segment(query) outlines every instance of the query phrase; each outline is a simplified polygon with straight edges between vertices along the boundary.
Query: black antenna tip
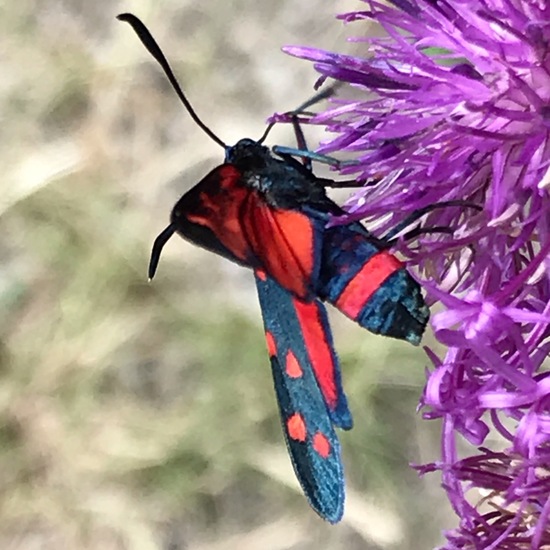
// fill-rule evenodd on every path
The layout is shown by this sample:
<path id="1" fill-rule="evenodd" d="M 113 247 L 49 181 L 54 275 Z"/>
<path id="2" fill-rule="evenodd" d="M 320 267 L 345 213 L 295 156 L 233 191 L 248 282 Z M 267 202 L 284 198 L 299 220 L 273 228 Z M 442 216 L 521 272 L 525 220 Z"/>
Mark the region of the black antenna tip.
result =
<path id="1" fill-rule="evenodd" d="M 126 13 L 122 13 L 116 16 L 117 19 L 122 21 L 139 20 L 136 16 L 131 13 L 125 12 Z"/>
<path id="2" fill-rule="evenodd" d="M 150 42 L 154 43 L 154 40 L 144 23 L 136 16 L 131 13 L 123 13 L 116 16 L 117 20 L 128 23 L 131 26 L 142 41 L 147 49 L 156 57 L 155 53 L 151 51 L 151 47 Z M 154 45 L 158 48 L 158 46 Z"/>
<path id="3" fill-rule="evenodd" d="M 161 253 L 163 248 L 166 243 L 174 233 L 176 229 L 171 223 L 166 229 L 161 232 L 155 240 L 153 246 L 150 259 L 148 271 L 148 277 L 150 282 L 153 279 L 157 269 L 160 258 Z"/>
<path id="4" fill-rule="evenodd" d="M 136 16 L 130 13 L 123 13 L 116 16 L 116 19 L 120 21 L 127 22 L 131 24 L 135 23 L 136 21 L 140 21 Z"/>

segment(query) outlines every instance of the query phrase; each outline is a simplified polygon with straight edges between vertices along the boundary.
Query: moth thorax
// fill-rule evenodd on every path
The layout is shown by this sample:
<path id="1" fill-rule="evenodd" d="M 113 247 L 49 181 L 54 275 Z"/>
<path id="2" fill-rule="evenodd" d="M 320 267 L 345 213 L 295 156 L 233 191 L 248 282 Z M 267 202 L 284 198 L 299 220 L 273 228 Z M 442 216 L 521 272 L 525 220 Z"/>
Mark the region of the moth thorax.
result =
<path id="1" fill-rule="evenodd" d="M 233 146 L 228 148 L 226 152 L 226 161 L 235 165 L 245 172 L 249 172 L 260 171 L 265 168 L 271 157 L 271 154 L 268 148 L 246 137 Z"/>
<path id="2" fill-rule="evenodd" d="M 245 173 L 244 180 L 247 187 L 259 190 L 263 190 L 264 184 L 263 182 L 264 178 L 257 172 L 252 170 Z"/>

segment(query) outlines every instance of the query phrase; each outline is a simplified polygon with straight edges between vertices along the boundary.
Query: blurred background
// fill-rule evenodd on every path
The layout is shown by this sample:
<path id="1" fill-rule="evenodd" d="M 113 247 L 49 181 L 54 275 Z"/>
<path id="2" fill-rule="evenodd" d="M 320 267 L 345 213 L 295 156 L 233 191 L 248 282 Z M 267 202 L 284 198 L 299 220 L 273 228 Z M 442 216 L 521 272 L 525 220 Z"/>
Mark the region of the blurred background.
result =
<path id="1" fill-rule="evenodd" d="M 316 76 L 310 64 L 281 54 L 283 44 L 303 44 L 352 52 L 345 35 L 370 32 L 359 24 L 345 28 L 333 15 L 359 6 L 355 1 L 304 0 L 204 2 L 188 0 L 43 0 L 0 3 L 0 158 L 3 172 L 0 202 L 0 549 L 177 550 L 358 548 L 429 549 L 439 541 L 441 527 L 455 525 L 439 489 L 438 475 L 419 480 L 408 464 L 434 460 L 438 453 L 438 424 L 423 422 L 415 412 L 427 362 L 420 348 L 369 334 L 331 310 L 334 334 L 355 423 L 353 431 L 341 434 L 349 497 L 343 522 L 331 527 L 313 514 L 296 482 L 282 437 L 252 274 L 176 238 L 166 246 L 154 284 L 147 283 L 147 266 L 152 239 L 167 225 L 169 212 L 177 198 L 220 162 L 224 153 L 191 122 L 163 75 L 128 25 L 115 21 L 116 14 L 129 10 L 144 19 L 170 60 L 194 106 L 216 133 L 230 144 L 245 136 L 259 138 L 271 113 L 291 109 L 310 96 Z M 283 126 L 273 132 L 270 143 L 293 144 L 291 131 Z M 307 130 L 312 146 L 320 134 Z"/>

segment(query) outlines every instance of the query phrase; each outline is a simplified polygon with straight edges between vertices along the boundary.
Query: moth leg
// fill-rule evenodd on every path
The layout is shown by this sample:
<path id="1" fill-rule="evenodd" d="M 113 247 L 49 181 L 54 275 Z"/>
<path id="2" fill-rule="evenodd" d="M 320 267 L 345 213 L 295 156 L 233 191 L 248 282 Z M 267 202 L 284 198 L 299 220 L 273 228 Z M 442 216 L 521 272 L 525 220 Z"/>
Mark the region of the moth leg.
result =
<path id="1" fill-rule="evenodd" d="M 279 156 L 286 155 L 292 155 L 292 156 L 318 162 L 332 166 L 338 169 L 345 166 L 351 166 L 359 163 L 356 161 L 342 161 L 333 157 L 314 152 L 309 150 L 276 145 L 272 149 L 273 153 Z"/>
<path id="2" fill-rule="evenodd" d="M 394 243 L 398 234 L 426 214 L 437 209 L 457 206 L 471 208 L 478 211 L 483 210 L 480 206 L 472 202 L 460 200 L 453 200 L 449 201 L 445 201 L 437 204 L 428 205 L 413 212 L 389 231 L 386 235 L 381 238 L 382 241 Z M 410 234 L 414 237 L 421 233 L 412 234 L 415 230 L 410 231 L 406 236 Z M 440 230 L 446 228 L 436 228 L 439 230 L 431 232 L 444 232 Z"/>

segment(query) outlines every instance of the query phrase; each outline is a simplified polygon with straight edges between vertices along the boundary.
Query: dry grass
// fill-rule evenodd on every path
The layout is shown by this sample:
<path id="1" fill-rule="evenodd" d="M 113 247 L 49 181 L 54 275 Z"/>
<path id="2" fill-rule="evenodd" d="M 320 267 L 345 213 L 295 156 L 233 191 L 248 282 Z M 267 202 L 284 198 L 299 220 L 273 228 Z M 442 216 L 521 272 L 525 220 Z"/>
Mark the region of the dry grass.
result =
<path id="1" fill-rule="evenodd" d="M 342 436 L 349 492 L 346 516 L 341 526 L 331 527 L 313 515 L 296 485 L 282 440 L 251 274 L 176 239 L 167 246 L 154 286 L 145 281 L 150 243 L 165 224 L 174 200 L 221 160 L 221 152 L 189 120 L 158 70 L 128 27 L 113 19 L 119 11 L 133 11 L 145 19 L 171 60 L 196 108 L 226 141 L 261 134 L 264 119 L 273 111 L 289 109 L 309 95 L 315 75 L 308 65 L 280 54 L 282 43 L 306 43 L 330 48 L 344 40 L 331 13 L 346 7 L 321 0 L 246 2 L 242 0 L 217 5 L 183 0 L 107 2 L 21 0 L 0 6 L 2 77 L 0 88 L 3 182 L 0 210 L 2 264 L 0 274 L 0 541 L 1 549 L 170 550 L 193 549 L 430 548 L 447 513 L 440 505 L 436 477 L 420 482 L 406 464 L 434 458 L 435 426 L 421 425 L 414 411 L 422 385 L 425 360 L 420 349 L 369 335 L 335 314 L 334 330 L 357 427 Z M 284 128 L 274 133 L 273 142 L 288 143 L 290 133 Z"/>

